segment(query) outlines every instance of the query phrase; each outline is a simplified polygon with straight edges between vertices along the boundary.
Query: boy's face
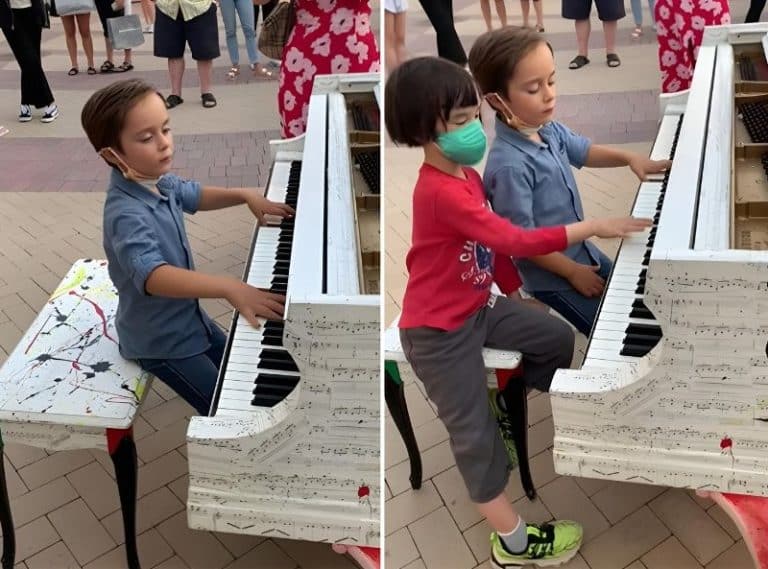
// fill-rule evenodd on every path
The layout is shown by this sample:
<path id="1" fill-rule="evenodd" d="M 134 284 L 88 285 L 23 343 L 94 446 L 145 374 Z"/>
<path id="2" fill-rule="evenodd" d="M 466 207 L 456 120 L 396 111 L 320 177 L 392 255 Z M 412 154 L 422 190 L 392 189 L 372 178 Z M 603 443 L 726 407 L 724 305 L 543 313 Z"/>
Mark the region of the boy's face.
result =
<path id="1" fill-rule="evenodd" d="M 134 170 L 150 178 L 158 178 L 170 171 L 174 149 L 173 138 L 169 124 L 169 116 L 163 100 L 155 93 L 150 93 L 134 105 L 132 109 L 128 112 L 120 138 L 122 149 L 121 158 Z"/>
<path id="2" fill-rule="evenodd" d="M 545 43 L 541 42 L 518 63 L 513 79 L 508 82 L 506 96 L 509 108 L 514 114 L 528 126 L 535 127 L 545 123 L 551 120 L 555 109 L 556 92 L 555 85 L 555 66 L 553 56 L 549 48 Z"/>

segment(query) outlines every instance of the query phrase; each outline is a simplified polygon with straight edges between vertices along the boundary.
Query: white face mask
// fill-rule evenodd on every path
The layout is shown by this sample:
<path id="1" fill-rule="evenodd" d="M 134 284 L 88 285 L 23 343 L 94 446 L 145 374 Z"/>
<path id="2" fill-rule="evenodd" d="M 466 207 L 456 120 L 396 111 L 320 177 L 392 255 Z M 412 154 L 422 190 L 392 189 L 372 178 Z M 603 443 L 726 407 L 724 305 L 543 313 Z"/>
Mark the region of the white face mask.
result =
<path id="1" fill-rule="evenodd" d="M 161 178 L 156 178 L 154 179 L 143 179 L 135 180 L 136 182 L 150 191 L 155 192 L 156 185 Z"/>

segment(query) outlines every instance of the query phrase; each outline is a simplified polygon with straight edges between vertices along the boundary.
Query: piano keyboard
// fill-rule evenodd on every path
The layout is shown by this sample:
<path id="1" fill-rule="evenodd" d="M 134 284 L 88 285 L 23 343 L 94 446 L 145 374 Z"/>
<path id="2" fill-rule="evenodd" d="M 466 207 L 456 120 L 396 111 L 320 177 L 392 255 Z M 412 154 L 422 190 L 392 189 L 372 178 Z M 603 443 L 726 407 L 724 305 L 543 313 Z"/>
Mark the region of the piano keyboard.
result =
<path id="1" fill-rule="evenodd" d="M 768 142 L 768 104 L 760 101 L 755 103 L 744 103 L 738 106 L 744 124 L 750 137 L 754 143 L 763 143 Z"/>
<path id="2" fill-rule="evenodd" d="M 647 354 L 658 342 L 662 335 L 661 329 L 650 311 L 643 302 L 646 274 L 663 204 L 669 173 L 669 169 L 661 182 L 649 181 L 641 183 L 632 211 L 632 216 L 652 218 L 654 223 L 649 230 L 631 235 L 623 240 L 609 280 L 587 350 L 583 366 L 604 366 L 622 362 L 631 362 Z M 674 157 L 682 121 L 682 115 L 664 116 L 651 156 L 654 159 L 670 159 Z"/>
<path id="3" fill-rule="evenodd" d="M 355 157 L 356 162 L 359 167 L 366 184 L 372 193 L 379 194 L 380 190 L 380 153 L 376 151 L 369 152 L 358 152 Z"/>
<path id="4" fill-rule="evenodd" d="M 236 415 L 252 411 L 257 407 L 272 407 L 284 399 L 296 386 L 300 379 L 298 367 L 283 345 L 283 323 L 268 321 L 259 329 L 255 329 L 243 318 L 235 314 L 229 336 L 210 415 Z M 258 227 L 246 271 L 245 283 L 283 295 L 287 292 L 295 218 L 291 218 Z M 266 196 L 270 201 L 282 202 L 296 208 L 302 162 L 278 162 L 274 164 Z"/>

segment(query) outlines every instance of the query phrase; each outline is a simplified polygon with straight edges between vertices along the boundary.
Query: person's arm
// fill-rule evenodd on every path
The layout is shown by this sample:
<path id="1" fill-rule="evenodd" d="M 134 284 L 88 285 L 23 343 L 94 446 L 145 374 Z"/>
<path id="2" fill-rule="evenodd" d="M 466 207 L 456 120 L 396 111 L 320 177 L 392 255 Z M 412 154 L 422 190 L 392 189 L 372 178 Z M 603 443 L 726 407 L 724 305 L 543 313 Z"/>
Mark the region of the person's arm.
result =
<path id="1" fill-rule="evenodd" d="M 587 156 L 586 166 L 599 168 L 604 167 L 612 167 L 629 166 L 635 175 L 642 181 L 646 180 L 650 174 L 662 173 L 671 167 L 672 162 L 669 160 L 652 160 L 648 157 L 632 152 L 624 151 L 601 145 L 592 145 Z"/>
<path id="2" fill-rule="evenodd" d="M 265 215 L 272 215 L 280 217 L 289 217 L 294 214 L 294 210 L 286 204 L 268 200 L 262 194 L 264 189 L 258 188 L 226 188 L 211 186 L 206 186 L 201 188 L 200 198 L 197 210 L 206 211 L 221 209 L 243 204 L 247 204 L 249 208 L 263 225 Z"/>

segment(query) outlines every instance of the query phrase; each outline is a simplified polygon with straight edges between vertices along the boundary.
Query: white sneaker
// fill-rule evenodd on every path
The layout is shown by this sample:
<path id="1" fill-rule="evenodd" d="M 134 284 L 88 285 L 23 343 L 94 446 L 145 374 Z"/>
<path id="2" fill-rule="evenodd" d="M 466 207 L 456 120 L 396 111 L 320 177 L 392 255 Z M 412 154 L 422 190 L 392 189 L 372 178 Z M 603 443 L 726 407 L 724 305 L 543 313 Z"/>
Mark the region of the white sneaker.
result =
<path id="1" fill-rule="evenodd" d="M 52 104 L 45 108 L 43 116 L 41 118 L 41 122 L 48 123 L 53 122 L 57 118 L 59 114 L 57 106 L 54 102 Z"/>
<path id="2" fill-rule="evenodd" d="M 152 24 L 147 24 L 143 29 L 143 33 L 147 34 L 151 34 L 153 33 L 154 25 Z"/>
<path id="3" fill-rule="evenodd" d="M 18 118 L 19 122 L 28 122 L 32 120 L 32 113 L 31 109 L 29 105 L 20 105 L 20 112 Z"/>

